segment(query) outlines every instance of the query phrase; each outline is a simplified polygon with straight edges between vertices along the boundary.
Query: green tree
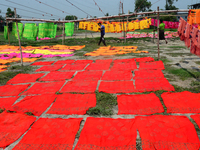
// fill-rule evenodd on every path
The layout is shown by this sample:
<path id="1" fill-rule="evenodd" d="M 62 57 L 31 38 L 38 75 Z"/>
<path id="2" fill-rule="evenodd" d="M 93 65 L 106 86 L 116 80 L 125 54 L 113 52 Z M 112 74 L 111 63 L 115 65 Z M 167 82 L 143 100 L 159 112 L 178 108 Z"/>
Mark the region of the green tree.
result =
<path id="1" fill-rule="evenodd" d="M 168 10 L 177 10 L 178 8 L 172 4 L 174 4 L 174 1 L 176 1 L 176 2 L 179 0 L 167 0 L 166 1 L 165 9 Z"/>
<path id="2" fill-rule="evenodd" d="M 109 13 L 106 13 L 105 16 L 109 16 Z"/>
<path id="3" fill-rule="evenodd" d="M 77 16 L 71 15 L 67 15 L 65 18 L 65 20 L 77 20 Z"/>
<path id="4" fill-rule="evenodd" d="M 11 17 L 11 18 L 15 17 L 15 15 L 14 11 L 13 11 L 9 8 L 8 7 L 6 15 L 7 17 Z"/>
<path id="5" fill-rule="evenodd" d="M 145 12 L 150 10 L 151 6 L 151 2 L 146 0 L 135 0 L 135 7 L 134 11 L 137 12 Z"/>

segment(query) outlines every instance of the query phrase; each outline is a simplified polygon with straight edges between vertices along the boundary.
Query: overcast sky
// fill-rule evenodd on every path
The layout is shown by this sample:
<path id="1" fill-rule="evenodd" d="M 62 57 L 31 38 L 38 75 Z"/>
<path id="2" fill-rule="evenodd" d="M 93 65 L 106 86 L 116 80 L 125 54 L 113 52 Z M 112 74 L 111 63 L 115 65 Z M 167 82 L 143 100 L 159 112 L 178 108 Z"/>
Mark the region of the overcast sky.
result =
<path id="1" fill-rule="evenodd" d="M 26 18 L 31 17 L 43 19 L 63 19 L 66 15 L 70 15 L 71 14 L 76 15 L 79 19 L 82 18 L 86 18 L 87 16 L 88 15 L 100 17 L 104 16 L 104 14 L 109 13 L 109 15 L 117 15 L 119 12 L 119 6 L 120 0 L 4 0 L 0 0 L 0 9 L 2 13 L 0 15 L 5 16 L 5 13 L 8 7 L 7 6 L 10 6 L 10 7 L 13 11 L 15 6 L 17 9 L 17 14 L 19 14 L 22 18 Z M 174 4 L 177 8 L 182 9 L 187 9 L 187 6 L 195 3 L 200 2 L 200 0 L 177 0 L 179 1 L 174 3 Z M 121 0 L 123 2 L 124 8 L 124 12 L 128 14 L 128 10 L 132 11 L 133 13 L 135 5 L 134 4 L 135 0 Z M 153 4 L 151 8 L 152 10 L 156 10 L 159 5 L 160 9 L 164 9 L 165 4 L 167 0 L 149 0 Z M 99 8 L 95 5 L 94 1 L 99 5 L 103 12 L 99 11 Z M 76 6 L 83 10 L 84 11 L 82 11 L 75 7 L 70 4 L 69 2 L 73 3 Z M 27 12 L 22 10 L 27 10 L 32 12 Z M 49 5 L 49 6 L 42 4 L 43 3 L 45 3 Z M 25 6 L 21 6 L 17 5 L 18 4 L 23 5 Z M 55 16 L 51 16 L 52 13 Z M 57 8 L 56 9 L 52 8 L 53 7 Z M 43 13 L 45 12 L 49 14 L 47 14 Z M 42 2 L 41 4 L 38 1 Z M 2 6 L 3 5 L 8 5 L 6 6 Z M 44 14 L 44 16 L 41 15 Z M 28 7 L 23 7 L 26 6 Z M 41 11 L 36 11 L 39 10 Z M 39 12 L 42 11 L 44 12 Z"/>

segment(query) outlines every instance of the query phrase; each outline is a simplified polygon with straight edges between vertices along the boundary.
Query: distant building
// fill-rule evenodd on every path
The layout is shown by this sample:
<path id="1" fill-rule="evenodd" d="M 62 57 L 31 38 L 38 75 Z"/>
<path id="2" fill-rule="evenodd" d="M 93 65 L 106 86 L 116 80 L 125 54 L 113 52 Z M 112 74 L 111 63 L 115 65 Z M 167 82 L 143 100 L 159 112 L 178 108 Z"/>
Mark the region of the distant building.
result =
<path id="1" fill-rule="evenodd" d="M 197 4 L 189 5 L 190 7 L 190 9 L 200 9 L 200 3 L 195 3 Z"/>
<path id="2" fill-rule="evenodd" d="M 182 17 L 185 21 L 187 21 L 188 13 L 183 12 L 179 12 L 176 14 L 180 16 L 177 16 L 177 20 L 178 20 Z"/>

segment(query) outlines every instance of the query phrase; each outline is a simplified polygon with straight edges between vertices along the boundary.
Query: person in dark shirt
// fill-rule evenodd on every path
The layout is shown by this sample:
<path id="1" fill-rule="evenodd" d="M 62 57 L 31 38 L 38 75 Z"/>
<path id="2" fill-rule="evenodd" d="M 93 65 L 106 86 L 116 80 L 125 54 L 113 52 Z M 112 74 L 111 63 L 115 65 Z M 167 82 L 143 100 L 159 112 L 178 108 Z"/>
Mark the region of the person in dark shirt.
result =
<path id="1" fill-rule="evenodd" d="M 100 40 L 98 44 L 99 46 L 101 42 L 101 40 L 106 47 L 105 38 L 104 40 L 105 30 L 105 26 L 100 23 L 97 24 L 100 26 L 99 30 L 101 31 L 101 35 Z"/>
<path id="2" fill-rule="evenodd" d="M 164 32 L 165 24 L 164 24 L 162 19 L 160 19 L 159 32 L 159 40 L 165 40 L 166 43 L 167 44 L 168 43 L 166 39 L 165 39 Z"/>

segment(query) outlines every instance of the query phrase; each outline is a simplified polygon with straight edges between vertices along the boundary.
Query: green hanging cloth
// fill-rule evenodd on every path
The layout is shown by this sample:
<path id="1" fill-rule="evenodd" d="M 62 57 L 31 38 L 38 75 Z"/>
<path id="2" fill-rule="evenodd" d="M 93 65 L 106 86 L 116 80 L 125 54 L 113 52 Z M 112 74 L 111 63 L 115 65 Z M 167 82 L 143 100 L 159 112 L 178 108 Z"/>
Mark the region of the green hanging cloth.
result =
<path id="1" fill-rule="evenodd" d="M 57 30 L 57 25 L 58 24 L 54 25 L 54 33 L 53 38 L 57 37 L 56 36 Z"/>
<path id="2" fill-rule="evenodd" d="M 74 32 L 74 22 L 70 23 L 65 23 L 65 32 L 66 36 L 72 36 Z"/>
<path id="3" fill-rule="evenodd" d="M 18 40 L 18 35 L 17 30 L 16 23 L 15 21 L 12 25 L 12 35 L 14 35 Z M 18 23 L 18 27 L 20 39 L 22 38 L 23 27 L 23 23 Z"/>
<path id="4" fill-rule="evenodd" d="M 7 41 L 8 37 L 8 26 L 4 26 L 4 37 Z"/>
<path id="5" fill-rule="evenodd" d="M 23 37 L 24 37 L 29 40 L 36 40 L 36 36 L 35 32 L 37 32 L 37 27 L 35 23 L 26 23 L 24 27 Z"/>
<path id="6" fill-rule="evenodd" d="M 39 28 L 38 33 L 38 38 L 44 38 L 45 36 L 45 23 L 39 23 L 38 28 Z"/>

